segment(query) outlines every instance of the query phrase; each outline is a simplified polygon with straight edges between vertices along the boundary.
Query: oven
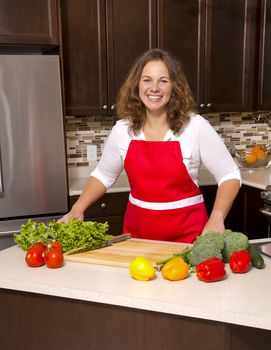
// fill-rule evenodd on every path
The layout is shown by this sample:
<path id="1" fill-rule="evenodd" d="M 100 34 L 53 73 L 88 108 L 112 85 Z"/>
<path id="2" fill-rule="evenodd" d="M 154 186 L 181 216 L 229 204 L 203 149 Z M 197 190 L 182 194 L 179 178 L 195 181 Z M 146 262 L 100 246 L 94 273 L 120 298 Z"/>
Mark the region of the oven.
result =
<path id="1" fill-rule="evenodd" d="M 266 186 L 265 190 L 260 193 L 261 197 L 263 200 L 263 206 L 260 210 L 260 211 L 265 217 L 268 222 L 268 238 L 270 238 L 271 237 L 270 233 L 271 229 L 271 185 L 267 185 L 269 186 Z"/>

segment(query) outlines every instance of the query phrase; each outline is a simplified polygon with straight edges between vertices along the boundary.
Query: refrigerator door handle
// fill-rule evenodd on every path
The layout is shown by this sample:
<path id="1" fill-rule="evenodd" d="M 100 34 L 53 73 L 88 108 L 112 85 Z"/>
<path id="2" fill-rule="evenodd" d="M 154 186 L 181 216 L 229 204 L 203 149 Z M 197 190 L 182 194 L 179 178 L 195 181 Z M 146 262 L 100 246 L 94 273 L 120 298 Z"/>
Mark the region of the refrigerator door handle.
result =
<path id="1" fill-rule="evenodd" d="M 3 182 L 2 172 L 2 168 L 1 153 L 1 142 L 0 145 L 0 197 L 3 197 L 4 193 Z"/>

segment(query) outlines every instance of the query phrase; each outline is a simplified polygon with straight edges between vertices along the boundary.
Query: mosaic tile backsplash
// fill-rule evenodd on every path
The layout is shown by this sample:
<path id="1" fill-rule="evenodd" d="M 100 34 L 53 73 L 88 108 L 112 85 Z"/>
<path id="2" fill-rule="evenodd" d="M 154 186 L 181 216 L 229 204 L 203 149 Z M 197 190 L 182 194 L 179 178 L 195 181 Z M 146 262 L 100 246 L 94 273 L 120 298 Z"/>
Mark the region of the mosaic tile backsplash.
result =
<path id="1" fill-rule="evenodd" d="M 271 111 L 266 112 L 232 113 L 210 114 L 203 115 L 210 123 L 221 137 L 228 148 L 234 147 L 243 149 L 253 144 L 266 144 L 271 142 Z M 100 159 L 105 141 L 113 126 L 118 118 L 111 117 L 91 116 L 87 117 L 71 116 L 66 116 L 65 122 L 67 151 L 67 160 L 69 166 L 88 166 L 87 153 L 87 144 L 97 145 L 97 160 Z"/>

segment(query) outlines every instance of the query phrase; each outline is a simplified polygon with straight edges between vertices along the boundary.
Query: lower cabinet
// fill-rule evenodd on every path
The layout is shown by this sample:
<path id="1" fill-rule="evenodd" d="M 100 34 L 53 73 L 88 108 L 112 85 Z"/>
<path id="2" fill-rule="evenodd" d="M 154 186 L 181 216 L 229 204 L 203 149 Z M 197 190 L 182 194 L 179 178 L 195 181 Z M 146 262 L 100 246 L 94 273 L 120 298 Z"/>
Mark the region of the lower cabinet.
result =
<path id="1" fill-rule="evenodd" d="M 268 235 L 268 224 L 267 220 L 260 212 L 260 210 L 263 206 L 263 201 L 260 196 L 262 190 L 248 186 L 244 185 L 241 188 L 225 221 L 225 225 L 226 229 L 230 229 L 234 231 L 242 232 L 247 235 L 250 239 L 266 238 Z M 204 196 L 206 206 L 208 214 L 210 214 L 214 204 L 217 188 L 216 184 L 211 186 L 202 186 L 201 190 Z"/>
<path id="2" fill-rule="evenodd" d="M 85 211 L 85 220 L 87 221 L 108 222 L 109 226 L 109 230 L 108 233 L 112 235 L 118 235 L 122 233 L 123 220 L 129 196 L 129 192 L 118 192 L 114 193 L 107 193 L 99 200 Z M 79 196 L 70 196 L 69 204 L 71 208 L 74 203 L 75 203 Z"/>
<path id="3" fill-rule="evenodd" d="M 267 220 L 260 212 L 260 210 L 263 206 L 263 202 L 260 196 L 262 190 L 244 185 L 241 188 L 225 221 L 225 228 L 234 231 L 242 232 L 252 239 L 264 238 L 268 237 L 268 224 Z M 108 234 L 117 235 L 122 233 L 123 220 L 129 196 L 129 192 L 117 192 L 115 193 L 107 193 L 93 205 L 86 210 L 85 215 L 85 220 L 101 222 L 108 222 L 109 226 Z M 211 213 L 215 199 L 217 188 L 216 184 L 209 186 L 201 186 L 201 190 L 203 194 L 208 215 Z M 70 196 L 70 208 L 75 203 L 79 196 Z"/>

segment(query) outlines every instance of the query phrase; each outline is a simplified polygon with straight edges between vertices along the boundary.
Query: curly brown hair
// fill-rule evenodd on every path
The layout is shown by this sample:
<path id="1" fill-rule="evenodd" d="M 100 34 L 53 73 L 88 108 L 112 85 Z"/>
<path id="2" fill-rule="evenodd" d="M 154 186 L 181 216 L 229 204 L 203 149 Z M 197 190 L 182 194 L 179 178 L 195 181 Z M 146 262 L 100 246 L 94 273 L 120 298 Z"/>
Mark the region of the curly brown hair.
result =
<path id="1" fill-rule="evenodd" d="M 159 49 L 153 49 L 147 51 L 140 57 L 136 60 L 130 71 L 126 80 L 120 89 L 117 97 L 117 101 L 116 105 L 117 109 L 117 113 L 120 118 L 127 118 L 131 119 L 133 132 L 137 134 L 142 129 L 146 114 L 145 107 L 139 96 L 139 84 L 143 69 L 148 62 L 161 60 L 167 67 L 169 72 L 169 76 L 172 84 L 172 95 L 167 105 L 167 115 L 169 126 L 174 133 L 178 133 L 182 127 L 190 118 L 190 112 L 197 112 L 196 104 L 193 97 L 192 93 L 181 65 L 169 52 Z"/>

